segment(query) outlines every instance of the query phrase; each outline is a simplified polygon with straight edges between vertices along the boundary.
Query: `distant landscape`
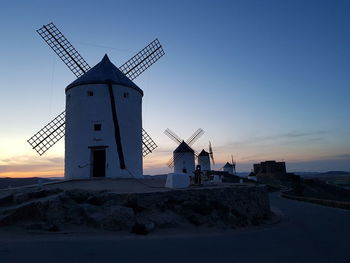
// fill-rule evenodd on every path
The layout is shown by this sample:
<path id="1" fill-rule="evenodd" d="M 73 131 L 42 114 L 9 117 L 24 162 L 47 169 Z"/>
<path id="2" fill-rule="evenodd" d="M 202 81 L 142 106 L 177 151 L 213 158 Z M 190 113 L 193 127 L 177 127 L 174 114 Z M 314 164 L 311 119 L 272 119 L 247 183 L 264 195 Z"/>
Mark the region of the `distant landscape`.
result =
<path id="1" fill-rule="evenodd" d="M 293 172 L 298 175 L 299 175 L 303 178 L 308 179 L 319 179 L 335 185 L 343 187 L 350 188 L 350 172 L 342 171 L 330 171 L 321 173 L 313 172 Z M 35 185 L 57 181 L 63 179 L 54 177 L 52 178 L 42 178 L 38 177 L 24 178 L 12 178 L 7 177 L 3 178 L 0 178 L 0 189 L 12 188 L 31 185 Z M 248 176 L 249 172 L 238 172 L 237 175 L 243 177 Z M 154 175 L 157 177 L 166 177 L 165 173 L 160 175 Z M 151 178 L 155 176 L 145 175 L 146 178 Z"/>
<path id="2" fill-rule="evenodd" d="M 327 172 L 320 173 L 318 172 L 293 172 L 298 175 L 299 175 L 304 178 L 316 178 L 320 179 L 325 178 L 332 178 L 342 176 L 350 176 L 350 172 L 342 171 L 329 171 Z"/>

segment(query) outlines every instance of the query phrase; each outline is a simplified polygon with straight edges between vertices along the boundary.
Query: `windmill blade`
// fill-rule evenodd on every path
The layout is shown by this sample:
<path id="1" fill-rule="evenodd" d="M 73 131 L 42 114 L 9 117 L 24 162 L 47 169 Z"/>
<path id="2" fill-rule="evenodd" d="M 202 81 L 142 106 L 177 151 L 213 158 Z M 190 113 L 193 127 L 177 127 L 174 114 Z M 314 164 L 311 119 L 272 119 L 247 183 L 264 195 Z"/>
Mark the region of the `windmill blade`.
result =
<path id="1" fill-rule="evenodd" d="M 213 152 L 210 140 L 209 142 L 209 154 L 212 161 L 213 165 L 215 165 L 214 156 L 213 157 Z"/>
<path id="2" fill-rule="evenodd" d="M 32 147 L 33 149 L 37 151 L 40 156 L 42 155 L 57 142 L 65 135 L 65 112 L 62 112 L 50 122 L 34 135 L 28 140 L 27 141 Z"/>
<path id="3" fill-rule="evenodd" d="M 210 155 L 213 165 L 215 165 L 215 162 L 213 154 Z"/>
<path id="4" fill-rule="evenodd" d="M 174 166 L 174 164 L 175 158 L 173 157 L 166 163 L 169 168 L 173 168 Z"/>
<path id="5" fill-rule="evenodd" d="M 163 132 L 167 135 L 167 136 L 175 142 L 179 144 L 181 144 L 183 140 L 172 131 L 168 128 Z"/>
<path id="6" fill-rule="evenodd" d="M 148 154 L 153 152 L 154 149 L 158 147 L 157 145 L 152 139 L 147 132 L 143 129 L 142 130 L 142 138 L 143 148 L 142 146 L 143 153 L 143 157 L 147 156 Z"/>
<path id="7" fill-rule="evenodd" d="M 189 146 L 193 145 L 204 133 L 204 129 L 203 131 L 200 127 L 186 142 Z"/>
<path id="8" fill-rule="evenodd" d="M 125 63 L 121 66 L 119 68 L 126 76 L 132 80 L 136 78 L 138 76 L 149 67 L 165 54 L 165 53 L 158 39 L 156 39 L 153 41 L 143 49 Z"/>
<path id="9" fill-rule="evenodd" d="M 51 22 L 37 30 L 38 33 L 60 58 L 68 67 L 75 75 L 77 77 L 81 76 L 91 68 L 75 48 L 71 44 L 67 39 L 58 29 L 55 25 Z"/>
<path id="10" fill-rule="evenodd" d="M 211 142 L 209 140 L 209 153 L 210 153 L 214 152 L 212 150 Z"/>

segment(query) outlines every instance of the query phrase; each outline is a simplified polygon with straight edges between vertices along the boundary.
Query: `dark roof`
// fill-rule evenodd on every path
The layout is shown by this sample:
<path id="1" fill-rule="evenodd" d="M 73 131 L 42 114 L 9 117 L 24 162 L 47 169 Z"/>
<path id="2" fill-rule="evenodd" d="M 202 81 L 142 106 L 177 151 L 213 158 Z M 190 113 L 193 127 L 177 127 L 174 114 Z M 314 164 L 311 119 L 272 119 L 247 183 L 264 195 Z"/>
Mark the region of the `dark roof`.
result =
<path id="1" fill-rule="evenodd" d="M 183 141 L 182 142 L 174 151 L 174 153 L 185 152 L 190 152 L 194 153 L 193 149 L 187 144 Z"/>
<path id="2" fill-rule="evenodd" d="M 71 88 L 81 85 L 92 84 L 106 84 L 110 83 L 124 86 L 132 88 L 138 91 L 143 95 L 143 91 L 133 82 L 127 77 L 111 62 L 106 54 L 101 61 L 88 71 L 80 77 L 74 81 L 66 87 L 66 91 Z"/>
<path id="3" fill-rule="evenodd" d="M 207 152 L 203 149 L 199 154 L 199 156 L 209 156 L 209 153 Z"/>
<path id="4" fill-rule="evenodd" d="M 228 162 L 224 165 L 223 169 L 224 168 L 233 167 L 233 165 Z"/>

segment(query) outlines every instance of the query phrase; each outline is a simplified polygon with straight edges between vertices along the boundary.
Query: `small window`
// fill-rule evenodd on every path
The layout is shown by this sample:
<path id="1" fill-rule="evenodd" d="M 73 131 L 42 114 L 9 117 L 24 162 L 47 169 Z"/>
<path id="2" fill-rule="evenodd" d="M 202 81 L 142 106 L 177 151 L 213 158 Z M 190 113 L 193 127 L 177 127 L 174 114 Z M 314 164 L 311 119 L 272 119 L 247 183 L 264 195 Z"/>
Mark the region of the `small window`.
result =
<path id="1" fill-rule="evenodd" d="M 93 94 L 94 96 L 93 91 L 88 91 L 87 94 L 89 96 L 93 96 Z"/>
<path id="2" fill-rule="evenodd" d="M 129 93 L 128 92 L 124 92 L 123 97 L 125 98 L 129 97 Z"/>
<path id="3" fill-rule="evenodd" d="M 100 124 L 94 124 L 94 130 L 97 131 L 101 131 L 102 127 L 102 125 Z"/>
<path id="4" fill-rule="evenodd" d="M 67 100 L 69 100 L 71 96 L 69 93 L 67 96 Z"/>

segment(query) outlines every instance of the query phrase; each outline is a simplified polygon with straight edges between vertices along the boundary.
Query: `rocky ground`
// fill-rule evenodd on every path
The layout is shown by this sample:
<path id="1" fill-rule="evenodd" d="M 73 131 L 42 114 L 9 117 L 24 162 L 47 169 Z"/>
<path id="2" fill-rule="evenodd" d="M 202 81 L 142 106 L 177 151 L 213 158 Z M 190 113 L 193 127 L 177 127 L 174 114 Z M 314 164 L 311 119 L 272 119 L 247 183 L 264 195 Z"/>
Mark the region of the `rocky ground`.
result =
<path id="1" fill-rule="evenodd" d="M 117 193 L 110 190 L 98 191 L 78 189 L 66 189 L 52 186 L 48 188 L 37 189 L 33 188 L 21 191 L 12 191 L 3 192 L 0 196 L 0 228 L 9 228 L 14 227 L 31 231 L 63 231 L 79 227 L 112 231 L 126 231 L 138 234 L 146 234 L 158 229 L 177 228 L 192 226 L 214 227 L 216 226 L 232 228 L 263 224 L 271 215 L 267 190 L 264 186 L 245 185 L 241 186 L 228 185 L 220 187 L 193 188 L 188 190 L 164 191 L 158 191 L 139 193 Z"/>

